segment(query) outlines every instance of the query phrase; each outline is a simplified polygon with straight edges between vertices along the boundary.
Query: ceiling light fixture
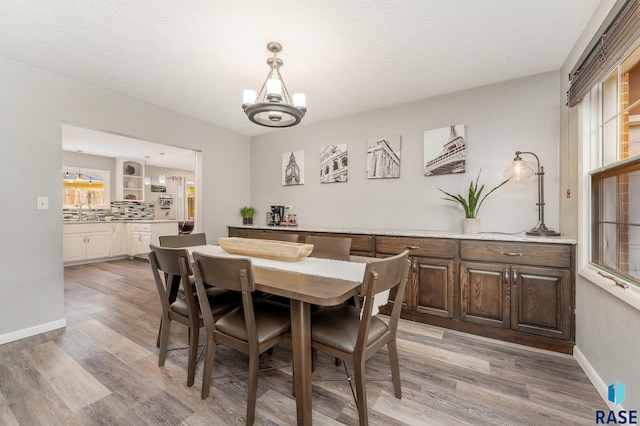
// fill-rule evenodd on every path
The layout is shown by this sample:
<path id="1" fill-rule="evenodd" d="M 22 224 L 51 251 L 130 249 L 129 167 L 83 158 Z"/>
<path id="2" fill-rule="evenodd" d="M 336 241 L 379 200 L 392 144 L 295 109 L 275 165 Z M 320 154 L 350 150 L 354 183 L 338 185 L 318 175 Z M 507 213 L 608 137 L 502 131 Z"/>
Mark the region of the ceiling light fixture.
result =
<path id="1" fill-rule="evenodd" d="M 283 66 L 283 61 L 277 57 L 277 53 L 282 52 L 282 46 L 276 42 L 269 42 L 266 49 L 273 53 L 273 57 L 267 60 L 270 71 L 259 92 L 248 90 L 243 90 L 243 109 L 251 121 L 257 124 L 268 127 L 290 127 L 300 123 L 306 112 L 306 96 L 302 93 L 294 93 L 293 97 L 290 96 L 279 70 Z"/>
<path id="2" fill-rule="evenodd" d="M 160 174 L 158 178 L 158 183 L 161 184 L 166 184 L 166 177 L 164 173 L 163 164 L 163 155 L 164 157 L 165 153 L 160 153 L 161 157 L 160 159 L 161 161 L 161 170 Z"/>

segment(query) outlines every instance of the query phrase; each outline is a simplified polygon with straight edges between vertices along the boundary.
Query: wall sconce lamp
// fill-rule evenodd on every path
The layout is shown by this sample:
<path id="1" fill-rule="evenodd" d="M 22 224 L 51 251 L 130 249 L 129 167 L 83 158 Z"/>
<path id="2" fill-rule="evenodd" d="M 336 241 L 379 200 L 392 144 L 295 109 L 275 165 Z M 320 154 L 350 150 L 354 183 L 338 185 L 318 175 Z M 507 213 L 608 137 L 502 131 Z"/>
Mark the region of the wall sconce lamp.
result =
<path id="1" fill-rule="evenodd" d="M 539 215 L 537 225 L 533 228 L 526 232 L 526 235 L 546 237 L 549 236 L 560 236 L 560 233 L 553 230 L 547 227 L 544 222 L 544 170 L 537 155 L 532 152 L 516 151 L 514 160 L 511 166 L 504 171 L 503 176 L 506 178 L 512 178 L 515 180 L 522 180 L 527 179 L 534 175 L 533 169 L 522 160 L 520 154 L 529 154 L 535 157 L 537 162 L 537 171 L 535 173 L 538 177 L 538 203 L 537 203 Z"/>

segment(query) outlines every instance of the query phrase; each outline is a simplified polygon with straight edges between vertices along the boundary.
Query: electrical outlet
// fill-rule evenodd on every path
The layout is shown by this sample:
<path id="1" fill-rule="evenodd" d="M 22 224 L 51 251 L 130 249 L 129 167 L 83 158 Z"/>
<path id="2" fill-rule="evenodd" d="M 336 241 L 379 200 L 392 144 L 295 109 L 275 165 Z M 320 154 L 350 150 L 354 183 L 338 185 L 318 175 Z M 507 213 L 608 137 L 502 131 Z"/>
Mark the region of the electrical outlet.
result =
<path id="1" fill-rule="evenodd" d="M 48 210 L 49 206 L 49 201 L 48 197 L 44 196 L 38 196 L 37 199 L 37 209 L 40 210 Z"/>

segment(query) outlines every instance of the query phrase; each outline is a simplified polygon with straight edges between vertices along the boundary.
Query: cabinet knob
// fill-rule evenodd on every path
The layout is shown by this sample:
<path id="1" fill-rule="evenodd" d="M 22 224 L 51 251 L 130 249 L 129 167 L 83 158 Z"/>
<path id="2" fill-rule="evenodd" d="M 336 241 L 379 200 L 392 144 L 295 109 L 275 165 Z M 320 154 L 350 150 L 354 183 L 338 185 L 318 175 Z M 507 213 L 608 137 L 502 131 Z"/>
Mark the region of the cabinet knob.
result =
<path id="1" fill-rule="evenodd" d="M 512 271 L 513 277 L 513 283 L 514 287 L 517 286 L 517 272 L 515 268 L 514 267 Z"/>
<path id="2" fill-rule="evenodd" d="M 502 255 L 511 256 L 522 256 L 522 253 L 510 252 L 501 252 Z"/>

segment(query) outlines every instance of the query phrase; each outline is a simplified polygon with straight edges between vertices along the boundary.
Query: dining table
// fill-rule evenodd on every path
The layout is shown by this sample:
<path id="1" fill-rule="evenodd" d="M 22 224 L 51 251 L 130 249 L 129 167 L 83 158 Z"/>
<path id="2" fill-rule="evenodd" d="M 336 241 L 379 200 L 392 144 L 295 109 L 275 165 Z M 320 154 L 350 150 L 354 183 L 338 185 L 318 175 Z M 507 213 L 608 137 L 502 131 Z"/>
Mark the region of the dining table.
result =
<path id="1" fill-rule="evenodd" d="M 358 293 L 363 280 L 366 264 L 375 259 L 358 256 L 340 256 L 336 259 L 325 256 L 316 257 L 310 256 L 295 262 L 268 259 L 227 253 L 218 245 L 207 244 L 207 245 L 185 247 L 191 254 L 196 252 L 207 255 L 250 258 L 252 266 L 256 290 L 290 299 L 291 330 L 293 353 L 293 375 L 297 420 L 297 425 L 312 425 L 311 323 L 311 305 L 327 306 L 338 305 Z"/>

